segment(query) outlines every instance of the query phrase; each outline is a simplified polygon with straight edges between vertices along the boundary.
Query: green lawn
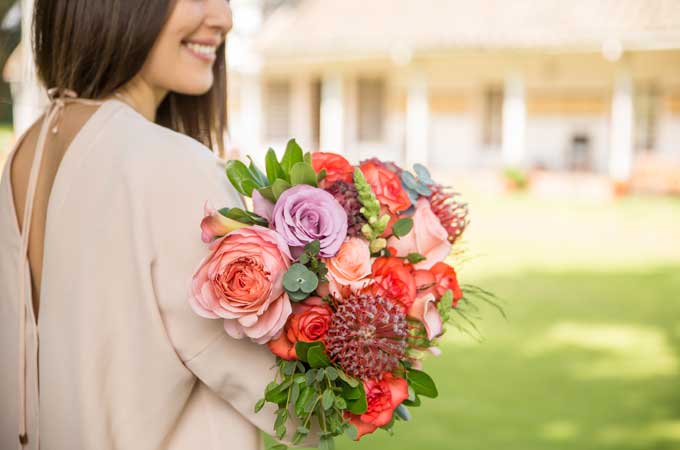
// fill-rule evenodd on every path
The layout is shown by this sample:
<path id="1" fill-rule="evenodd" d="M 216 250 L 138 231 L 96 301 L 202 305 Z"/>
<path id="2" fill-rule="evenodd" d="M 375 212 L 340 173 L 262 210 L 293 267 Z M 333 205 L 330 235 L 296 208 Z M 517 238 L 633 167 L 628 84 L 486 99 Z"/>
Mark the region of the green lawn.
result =
<path id="1" fill-rule="evenodd" d="M 424 366 L 439 383 L 440 397 L 412 410 L 413 422 L 399 424 L 393 437 L 382 431 L 364 438 L 357 446 L 344 439 L 339 442 L 338 449 L 405 450 L 423 449 L 500 450 L 592 449 L 641 450 L 680 449 L 680 201 L 676 199 L 633 198 L 611 203 L 544 202 L 520 196 L 495 198 L 472 198 L 473 222 L 466 244 L 473 259 L 460 269 L 462 281 L 482 285 L 503 297 L 509 318 L 505 321 L 487 309 L 480 325 L 486 340 L 480 344 L 451 332 L 444 340 L 442 357 L 429 359 Z"/>

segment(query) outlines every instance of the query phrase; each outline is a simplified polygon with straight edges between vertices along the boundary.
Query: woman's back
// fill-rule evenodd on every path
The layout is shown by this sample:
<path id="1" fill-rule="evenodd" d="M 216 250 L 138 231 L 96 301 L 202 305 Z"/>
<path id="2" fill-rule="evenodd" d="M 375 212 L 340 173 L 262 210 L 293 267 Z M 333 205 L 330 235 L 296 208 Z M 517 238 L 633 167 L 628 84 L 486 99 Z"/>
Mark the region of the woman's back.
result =
<path id="1" fill-rule="evenodd" d="M 99 107 L 81 107 L 84 126 L 77 131 L 78 115 L 63 114 L 59 132 L 64 152 L 46 156 L 45 170 L 40 174 L 34 208 L 44 207 L 44 220 L 33 219 L 37 231 L 31 241 L 35 259 L 31 260 L 32 274 L 41 272 L 39 327 L 29 314 L 26 321 L 26 408 L 28 448 L 38 449 L 38 433 L 45 449 L 124 449 L 222 448 L 254 449 L 260 447 L 259 429 L 272 430 L 273 410 L 255 415 L 251 408 L 275 373 L 274 358 L 265 348 L 226 337 L 221 322 L 200 318 L 192 312 L 186 300 L 192 272 L 208 250 L 199 237 L 204 201 L 217 205 L 238 205 L 240 200 L 224 176 L 222 162 L 196 141 L 150 122 L 121 101 L 109 100 Z M 0 185 L 0 211 L 0 238 L 0 296 L 0 355 L 6 363 L 4 376 L 0 381 L 0 401 L 4 413 L 0 419 L 0 449 L 18 445 L 20 351 L 19 315 L 21 303 L 30 311 L 30 275 L 24 278 L 26 298 L 20 298 L 21 238 L 17 212 L 21 213 L 21 184 L 32 144 L 30 131 L 21 148 L 9 156 Z"/>

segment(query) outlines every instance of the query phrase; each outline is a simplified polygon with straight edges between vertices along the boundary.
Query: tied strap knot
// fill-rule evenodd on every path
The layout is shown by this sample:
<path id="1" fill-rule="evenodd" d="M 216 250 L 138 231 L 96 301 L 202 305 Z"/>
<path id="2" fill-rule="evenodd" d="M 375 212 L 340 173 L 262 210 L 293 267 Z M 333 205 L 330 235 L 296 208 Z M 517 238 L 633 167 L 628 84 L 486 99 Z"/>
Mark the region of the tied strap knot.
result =
<path id="1" fill-rule="evenodd" d="M 53 87 L 47 90 L 47 95 L 51 104 L 50 109 L 50 114 L 48 114 L 48 118 L 54 120 L 54 125 L 50 131 L 54 134 L 58 133 L 60 121 L 65 107 L 68 102 L 73 101 L 79 98 L 78 94 L 72 90 L 64 88 Z"/>

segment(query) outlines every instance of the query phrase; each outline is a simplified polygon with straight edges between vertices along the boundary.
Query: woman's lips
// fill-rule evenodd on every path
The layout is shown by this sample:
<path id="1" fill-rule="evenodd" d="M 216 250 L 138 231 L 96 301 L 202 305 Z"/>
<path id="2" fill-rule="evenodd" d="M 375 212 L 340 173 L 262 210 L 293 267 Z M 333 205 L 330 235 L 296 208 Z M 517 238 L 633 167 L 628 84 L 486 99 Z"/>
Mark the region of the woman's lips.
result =
<path id="1" fill-rule="evenodd" d="M 190 53 L 199 59 L 207 62 L 211 62 L 215 61 L 216 57 L 216 51 L 219 46 L 212 44 L 201 43 L 194 41 L 184 41 L 182 44 Z"/>

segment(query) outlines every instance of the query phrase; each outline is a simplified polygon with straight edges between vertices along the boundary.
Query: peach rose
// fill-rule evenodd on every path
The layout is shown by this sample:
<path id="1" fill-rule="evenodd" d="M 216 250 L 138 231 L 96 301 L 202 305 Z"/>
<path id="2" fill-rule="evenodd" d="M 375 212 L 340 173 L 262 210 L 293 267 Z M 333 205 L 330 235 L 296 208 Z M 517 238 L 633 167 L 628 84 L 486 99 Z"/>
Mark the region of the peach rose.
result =
<path id="1" fill-rule="evenodd" d="M 443 261 L 450 254 L 451 248 L 446 229 L 443 227 L 438 218 L 432 211 L 428 200 L 424 198 L 420 198 L 417 202 L 415 212 L 412 217 L 413 221 L 413 227 L 407 235 L 399 238 L 393 236 L 388 241 L 388 246 L 394 248 L 397 252 L 397 256 L 405 257 L 410 253 L 420 253 L 427 259 L 415 265 L 417 269 L 429 269 L 438 262 Z"/>
<path id="2" fill-rule="evenodd" d="M 290 264 L 291 258 L 288 247 L 278 234 L 272 230 L 257 225 L 235 230 L 210 244 L 210 252 L 202 261 L 193 276 L 189 301 L 192 308 L 198 315 L 208 318 L 224 318 L 224 328 L 230 336 L 240 339 L 247 336 L 257 343 L 264 344 L 273 338 L 283 327 L 292 309 L 289 299 L 283 288 L 282 279 Z"/>
<path id="3" fill-rule="evenodd" d="M 367 411 L 361 415 L 347 414 L 350 420 L 350 423 L 356 427 L 358 432 L 356 440 L 358 440 L 364 435 L 374 432 L 377 428 L 388 424 L 392 418 L 393 412 L 402 402 L 408 398 L 408 384 L 406 380 L 399 377 L 394 377 L 391 373 L 386 373 L 381 380 L 365 380 L 364 385 L 368 406 Z"/>
<path id="4" fill-rule="evenodd" d="M 330 306 L 318 297 L 310 297 L 302 302 L 293 304 L 292 313 L 285 326 L 284 331 L 280 336 L 270 341 L 268 345 L 272 353 L 284 359 L 289 360 L 297 359 L 295 344 L 299 341 L 308 342 L 323 341 L 328 330 L 332 314 Z"/>
<path id="5" fill-rule="evenodd" d="M 343 298 L 347 296 L 352 292 L 357 292 L 366 286 L 371 281 L 368 277 L 371 273 L 371 259 L 368 241 L 360 238 L 349 238 L 342 245 L 337 254 L 333 257 L 325 260 L 328 270 L 327 277 L 329 281 L 329 287 L 330 293 L 339 298 Z"/>
<path id="6" fill-rule="evenodd" d="M 397 214 L 406 210 L 411 206 L 411 202 L 404 188 L 398 175 L 388 169 L 384 165 L 371 161 L 367 161 L 360 165 L 360 169 L 365 177 L 380 204 L 386 206 L 392 214 Z"/>

